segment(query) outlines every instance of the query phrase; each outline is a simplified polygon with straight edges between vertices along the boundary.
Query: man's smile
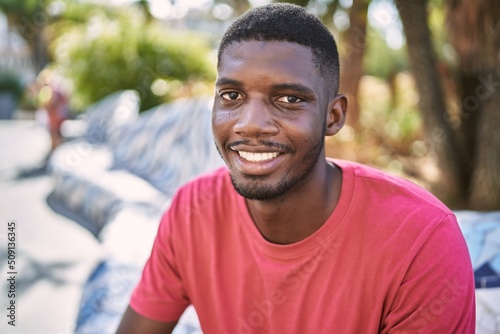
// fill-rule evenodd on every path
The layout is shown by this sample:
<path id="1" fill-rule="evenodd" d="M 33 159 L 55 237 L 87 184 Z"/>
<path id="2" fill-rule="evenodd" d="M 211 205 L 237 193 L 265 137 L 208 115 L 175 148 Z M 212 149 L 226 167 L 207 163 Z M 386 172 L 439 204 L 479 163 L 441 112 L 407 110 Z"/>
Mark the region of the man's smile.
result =
<path id="1" fill-rule="evenodd" d="M 251 162 L 257 162 L 270 160 L 277 157 L 280 154 L 277 152 L 266 152 L 262 153 L 256 152 L 238 151 L 239 154 L 242 158 Z"/>
<path id="2" fill-rule="evenodd" d="M 229 149 L 230 155 L 232 158 L 232 165 L 241 173 L 247 175 L 257 175 L 261 176 L 270 174 L 277 170 L 286 156 L 287 151 L 270 148 L 262 145 L 257 146 L 241 145 L 237 145 Z"/>

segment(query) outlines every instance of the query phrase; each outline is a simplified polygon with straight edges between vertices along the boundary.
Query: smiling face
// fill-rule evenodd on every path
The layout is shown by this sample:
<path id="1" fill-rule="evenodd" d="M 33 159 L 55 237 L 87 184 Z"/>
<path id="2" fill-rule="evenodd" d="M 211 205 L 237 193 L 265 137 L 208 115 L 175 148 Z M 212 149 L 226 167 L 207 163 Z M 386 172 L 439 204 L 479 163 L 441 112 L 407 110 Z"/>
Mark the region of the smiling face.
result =
<path id="1" fill-rule="evenodd" d="M 330 92 L 327 85 L 315 66 L 313 55 L 309 48 L 295 43 L 285 42 L 253 41 L 242 41 L 230 45 L 225 49 L 220 58 L 212 118 L 212 127 L 216 145 L 230 172 L 235 189 L 243 196 L 249 199 L 263 200 L 276 198 L 308 181 L 318 168 L 318 163 L 323 157 L 324 137 L 329 117 L 327 111 L 330 106 Z"/>

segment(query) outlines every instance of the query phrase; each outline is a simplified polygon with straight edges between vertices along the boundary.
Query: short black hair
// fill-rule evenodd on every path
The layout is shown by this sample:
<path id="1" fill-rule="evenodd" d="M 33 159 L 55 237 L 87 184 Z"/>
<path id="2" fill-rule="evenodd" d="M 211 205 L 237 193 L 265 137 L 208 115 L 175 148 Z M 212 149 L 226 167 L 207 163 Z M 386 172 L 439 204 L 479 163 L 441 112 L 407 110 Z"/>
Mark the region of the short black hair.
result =
<path id="1" fill-rule="evenodd" d="M 313 54 L 315 63 L 319 71 L 329 84 L 333 85 L 334 93 L 338 93 L 339 79 L 339 57 L 335 39 L 327 28 L 319 19 L 302 7 L 288 3 L 274 3 L 252 9 L 242 15 L 232 23 L 223 36 L 218 51 L 218 63 L 220 63 L 222 53 L 230 44 L 242 41 L 278 41 L 293 42 L 310 48 Z"/>

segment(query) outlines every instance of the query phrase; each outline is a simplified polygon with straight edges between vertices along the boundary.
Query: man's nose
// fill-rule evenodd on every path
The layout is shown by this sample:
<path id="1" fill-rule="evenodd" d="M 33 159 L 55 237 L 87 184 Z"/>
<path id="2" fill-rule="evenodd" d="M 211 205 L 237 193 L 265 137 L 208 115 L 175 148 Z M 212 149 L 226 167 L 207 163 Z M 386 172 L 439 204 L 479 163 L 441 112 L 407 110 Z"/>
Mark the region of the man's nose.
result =
<path id="1" fill-rule="evenodd" d="M 249 101 L 243 106 L 238 119 L 233 128 L 234 132 L 244 137 L 267 137 L 275 135 L 280 131 L 274 120 L 271 109 L 272 108 L 262 101 L 256 100 L 253 101 Z"/>

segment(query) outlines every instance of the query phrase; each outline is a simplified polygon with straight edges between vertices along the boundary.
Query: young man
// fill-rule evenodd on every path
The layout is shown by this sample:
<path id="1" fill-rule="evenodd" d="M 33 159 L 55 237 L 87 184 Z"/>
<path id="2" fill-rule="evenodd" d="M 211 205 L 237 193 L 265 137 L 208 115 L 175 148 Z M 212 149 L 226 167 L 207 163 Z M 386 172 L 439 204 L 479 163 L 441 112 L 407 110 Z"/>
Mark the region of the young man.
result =
<path id="1" fill-rule="evenodd" d="M 474 333 L 475 313 L 473 275 L 466 245 L 452 213 L 430 194 L 409 182 L 355 163 L 325 159 L 324 136 L 336 134 L 344 124 L 347 102 L 344 96 L 338 94 L 338 56 L 334 39 L 320 21 L 300 7 L 287 4 L 273 4 L 252 10 L 236 20 L 224 35 L 219 49 L 218 74 L 212 120 L 215 143 L 227 167 L 199 178 L 179 190 L 161 223 L 152 253 L 119 328 L 118 333 L 169 333 L 189 303 L 195 305 L 204 333 Z"/>

